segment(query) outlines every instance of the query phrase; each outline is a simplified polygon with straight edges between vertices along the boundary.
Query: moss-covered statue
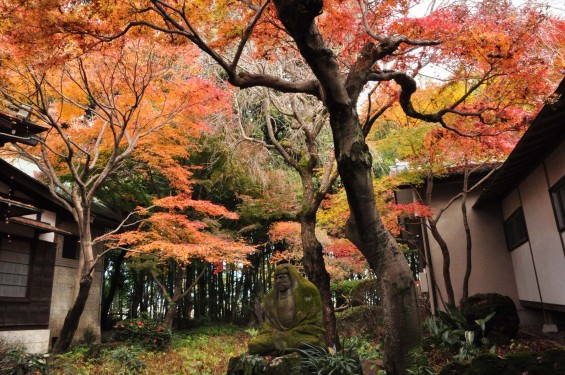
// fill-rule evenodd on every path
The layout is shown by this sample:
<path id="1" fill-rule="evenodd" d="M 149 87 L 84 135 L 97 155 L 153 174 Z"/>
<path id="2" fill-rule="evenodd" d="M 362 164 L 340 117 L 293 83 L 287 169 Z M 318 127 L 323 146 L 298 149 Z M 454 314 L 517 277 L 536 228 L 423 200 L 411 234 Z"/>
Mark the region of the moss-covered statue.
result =
<path id="1" fill-rule="evenodd" d="M 277 354 L 287 349 L 298 348 L 304 343 L 326 347 L 325 336 L 322 320 L 322 306 L 319 291 L 311 282 L 302 277 L 296 268 L 289 264 L 283 264 L 276 267 L 274 274 L 275 280 L 275 286 L 266 296 L 263 304 L 266 320 L 257 337 L 250 341 L 248 348 L 250 354 L 265 355 Z"/>

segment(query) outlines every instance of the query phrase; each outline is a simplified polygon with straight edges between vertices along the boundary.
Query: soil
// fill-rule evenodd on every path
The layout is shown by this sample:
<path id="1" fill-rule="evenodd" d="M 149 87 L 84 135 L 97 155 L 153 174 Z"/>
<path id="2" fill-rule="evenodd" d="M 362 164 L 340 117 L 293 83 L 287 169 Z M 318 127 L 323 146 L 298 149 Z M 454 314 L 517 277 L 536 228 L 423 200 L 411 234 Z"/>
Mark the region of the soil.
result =
<path id="1" fill-rule="evenodd" d="M 558 349 L 565 350 L 565 331 L 561 331 L 556 333 L 549 333 L 545 334 L 538 330 L 520 328 L 517 336 L 508 343 L 503 345 L 497 345 L 495 354 L 503 358 L 511 353 L 526 351 L 543 352 L 547 350 Z M 431 367 L 439 373 L 442 367 L 453 360 L 453 353 L 445 348 L 436 348 L 425 353 Z M 484 348 L 485 352 L 488 351 L 488 348 Z"/>
<path id="2" fill-rule="evenodd" d="M 553 333 L 543 333 L 537 330 L 530 328 L 521 328 L 518 334 L 517 339 L 523 340 L 527 342 L 530 341 L 534 346 L 538 345 L 545 349 L 545 347 L 554 348 L 565 349 L 565 331 L 561 331 Z"/>

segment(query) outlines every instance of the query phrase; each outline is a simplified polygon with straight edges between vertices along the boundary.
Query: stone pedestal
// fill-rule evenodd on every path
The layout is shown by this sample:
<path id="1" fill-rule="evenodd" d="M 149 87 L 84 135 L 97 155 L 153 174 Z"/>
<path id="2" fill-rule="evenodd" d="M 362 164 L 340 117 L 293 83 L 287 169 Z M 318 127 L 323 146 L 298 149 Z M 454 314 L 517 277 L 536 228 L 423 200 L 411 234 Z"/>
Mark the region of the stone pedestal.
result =
<path id="1" fill-rule="evenodd" d="M 237 357 L 230 358 L 227 375 L 307 375 L 310 373 L 302 367 L 300 354 L 296 353 L 292 353 L 290 354 L 278 357 L 270 357 L 252 356 L 247 354 Z"/>

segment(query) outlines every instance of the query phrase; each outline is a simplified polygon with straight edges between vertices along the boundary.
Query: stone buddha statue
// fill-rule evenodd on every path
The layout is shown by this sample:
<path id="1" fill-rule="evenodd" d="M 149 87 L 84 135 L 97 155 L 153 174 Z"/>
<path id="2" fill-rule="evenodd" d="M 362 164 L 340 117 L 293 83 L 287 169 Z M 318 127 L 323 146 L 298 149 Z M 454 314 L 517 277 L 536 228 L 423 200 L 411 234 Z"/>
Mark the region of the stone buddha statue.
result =
<path id="1" fill-rule="evenodd" d="M 251 340 L 248 347 L 249 354 L 266 355 L 276 354 L 288 349 L 299 348 L 305 343 L 326 347 L 325 332 L 322 322 L 322 306 L 319 291 L 313 284 L 302 276 L 295 267 L 289 264 L 283 264 L 276 267 L 274 274 L 274 287 L 266 296 L 263 304 L 266 320 L 257 337 Z"/>

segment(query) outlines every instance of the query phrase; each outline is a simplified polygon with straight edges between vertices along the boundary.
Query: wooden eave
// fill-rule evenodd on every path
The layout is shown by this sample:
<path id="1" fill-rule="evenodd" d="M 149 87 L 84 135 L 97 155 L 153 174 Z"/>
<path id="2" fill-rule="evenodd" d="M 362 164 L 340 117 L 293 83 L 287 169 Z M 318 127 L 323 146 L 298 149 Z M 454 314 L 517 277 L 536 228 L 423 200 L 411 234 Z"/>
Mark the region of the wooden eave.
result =
<path id="1" fill-rule="evenodd" d="M 0 219 L 5 219 L 11 217 L 19 216 L 37 213 L 41 213 L 45 211 L 32 205 L 21 202 L 11 199 L 0 197 Z"/>
<path id="2" fill-rule="evenodd" d="M 52 197 L 48 187 L 19 169 L 2 159 L 0 159 L 0 169 L 3 173 L 0 173 L 0 180 L 10 186 L 14 185 L 17 190 L 29 196 L 33 197 L 34 201 L 37 200 L 34 204 L 44 209 L 71 216 L 67 209 L 59 202 Z"/>
<path id="3" fill-rule="evenodd" d="M 72 220 L 72 215 L 63 204 L 57 201 L 51 194 L 48 187 L 19 169 L 4 160 L 0 159 L 0 170 L 3 170 L 0 174 L 0 181 L 4 181 L 7 184 L 15 184 L 18 190 L 25 194 L 31 196 L 38 201 L 36 205 L 45 209 L 62 214 L 68 219 Z M 120 221 L 112 210 L 103 206 L 93 204 L 92 211 L 96 225 L 100 227 L 112 227 L 117 225 Z"/>
<path id="4" fill-rule="evenodd" d="M 26 120 L 11 116 L 0 111 L 0 146 L 1 146 L 8 142 L 21 143 L 34 146 L 40 141 L 40 137 L 36 135 L 48 130 L 47 128 L 37 125 Z"/>
<path id="5" fill-rule="evenodd" d="M 482 192 L 474 206 L 478 206 L 501 200 L 511 191 L 553 152 L 565 139 L 565 78 L 555 92 L 548 100 L 509 156 Z"/>
<path id="6" fill-rule="evenodd" d="M 0 111 L 0 131 L 13 134 L 22 134 L 26 133 L 31 134 L 38 134 L 44 132 L 48 130 L 48 128 L 35 124 L 27 120 L 23 120 L 16 117 L 14 117 Z"/>
<path id="7" fill-rule="evenodd" d="M 8 223 L 11 223 L 24 226 L 30 227 L 38 231 L 43 233 L 54 232 L 60 234 L 67 235 L 71 235 L 72 233 L 59 228 L 47 223 L 40 221 L 22 217 L 11 217 L 7 219 Z"/>
<path id="8" fill-rule="evenodd" d="M 0 146 L 2 146 L 6 143 L 21 143 L 29 145 L 34 146 L 38 144 L 40 140 L 40 138 L 32 134 L 28 134 L 14 135 L 0 132 Z"/>

